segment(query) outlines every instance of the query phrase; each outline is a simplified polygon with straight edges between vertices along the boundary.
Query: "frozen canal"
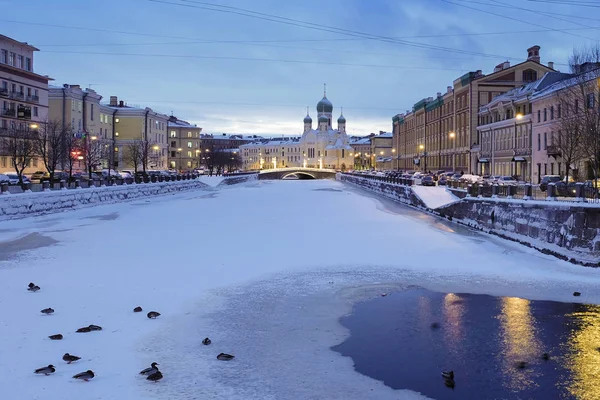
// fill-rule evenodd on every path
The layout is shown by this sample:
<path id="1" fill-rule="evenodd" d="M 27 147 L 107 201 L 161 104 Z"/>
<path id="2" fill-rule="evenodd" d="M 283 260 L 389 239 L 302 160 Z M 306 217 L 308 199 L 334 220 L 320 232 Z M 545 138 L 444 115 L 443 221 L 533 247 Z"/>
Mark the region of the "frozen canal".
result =
<path id="1" fill-rule="evenodd" d="M 424 396 L 408 390 L 394 389 L 354 371 L 352 360 L 330 349 L 346 340 L 349 331 L 340 324 L 339 318 L 349 313 L 356 302 L 412 285 L 439 292 L 484 294 L 570 302 L 600 303 L 600 271 L 575 266 L 499 239 L 473 233 L 405 207 L 376 199 L 335 181 L 261 181 L 240 186 L 160 197 L 0 223 L 0 398 L 13 399 L 337 399 L 420 399 Z M 136 373 L 154 361 L 158 362 L 165 378 L 157 384 L 147 382 Z M 74 381 L 70 376 L 91 368 L 97 376 L 89 383 Z M 32 370 L 50 364 L 57 366 L 55 375 L 35 376 Z M 74 331 L 90 324 L 102 325 L 103 331 L 83 334 Z M 69 365 L 60 360 L 66 351 L 83 359 Z M 230 363 L 216 360 L 220 351 L 237 356 Z M 145 313 L 154 309 L 162 314 L 157 320 L 146 319 Z M 42 286 L 36 294 L 25 290 L 30 281 Z M 63 333 L 63 341 L 49 341 L 48 335 Z M 206 335 L 213 340 L 209 347 L 199 343 Z M 48 306 L 56 310 L 49 316 L 39 312 Z M 134 314 L 132 308 L 142 305 L 144 313 Z M 572 298 L 573 291 L 582 291 L 582 297 Z"/>

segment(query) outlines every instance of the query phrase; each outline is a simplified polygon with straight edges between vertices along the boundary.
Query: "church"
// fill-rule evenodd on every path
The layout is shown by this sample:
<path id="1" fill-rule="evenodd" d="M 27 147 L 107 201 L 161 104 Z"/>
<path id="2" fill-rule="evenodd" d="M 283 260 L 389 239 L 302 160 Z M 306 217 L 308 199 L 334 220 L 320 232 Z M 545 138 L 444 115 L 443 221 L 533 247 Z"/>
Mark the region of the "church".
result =
<path id="1" fill-rule="evenodd" d="M 337 129 L 333 129 L 333 105 L 328 99 L 325 91 L 324 96 L 317 104 L 317 125 L 313 130 L 313 120 L 308 111 L 303 121 L 304 125 L 302 136 L 293 138 L 264 139 L 255 142 L 240 146 L 240 150 L 244 169 L 251 170 L 292 167 L 323 168 L 342 170 L 351 169 L 354 163 L 354 156 L 346 131 L 346 120 L 342 112 L 337 120 Z"/>

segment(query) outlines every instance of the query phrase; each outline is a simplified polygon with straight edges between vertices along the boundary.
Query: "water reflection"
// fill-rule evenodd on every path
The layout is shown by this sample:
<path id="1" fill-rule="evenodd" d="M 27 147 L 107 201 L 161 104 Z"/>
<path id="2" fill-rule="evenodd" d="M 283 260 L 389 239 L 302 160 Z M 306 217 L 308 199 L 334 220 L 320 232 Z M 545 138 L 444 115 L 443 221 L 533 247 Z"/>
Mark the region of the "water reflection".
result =
<path id="1" fill-rule="evenodd" d="M 543 352 L 542 347 L 538 339 L 534 319 L 532 315 L 529 300 L 517 298 L 501 298 L 501 312 L 499 316 L 500 324 L 501 363 L 506 386 L 516 392 L 537 387 L 536 379 L 541 374 L 532 368 L 517 368 L 517 364 L 523 362 L 530 364 L 540 359 Z"/>
<path id="2" fill-rule="evenodd" d="M 455 293 L 442 294 L 419 289 L 412 289 L 356 304 L 353 314 L 341 320 L 343 325 L 349 328 L 351 337 L 333 349 L 353 359 L 356 371 L 374 378 L 395 389 L 411 389 L 436 399 L 562 399 L 585 400 L 600 399 L 600 306 L 573 304 Z M 440 375 L 441 370 L 455 370 L 457 386 L 451 390 L 445 387 Z M 527 368 L 518 368 L 518 362 L 527 362 Z M 551 354 L 548 360 L 543 359 L 544 352 Z M 434 322 L 439 323 L 439 328 L 431 329 Z"/>
<path id="3" fill-rule="evenodd" d="M 566 347 L 564 362 L 564 366 L 571 371 L 571 378 L 563 379 L 563 384 L 567 384 L 568 390 L 576 399 L 585 400 L 595 400 L 600 399 L 600 387 L 598 381 L 600 377 L 600 307 L 595 305 L 575 305 L 575 311 L 568 315 L 570 324 L 570 333 Z"/>

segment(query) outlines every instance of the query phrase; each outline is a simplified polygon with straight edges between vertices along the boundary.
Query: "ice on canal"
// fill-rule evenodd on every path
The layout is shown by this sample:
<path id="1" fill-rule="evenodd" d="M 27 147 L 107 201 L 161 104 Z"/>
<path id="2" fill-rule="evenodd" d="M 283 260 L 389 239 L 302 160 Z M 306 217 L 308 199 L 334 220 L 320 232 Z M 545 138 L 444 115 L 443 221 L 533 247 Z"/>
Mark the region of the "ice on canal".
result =
<path id="1" fill-rule="evenodd" d="M 337 181 L 255 181 L 243 185 L 151 198 L 1 223 L 0 231 L 0 397 L 10 399 L 308 399 L 418 399 L 424 396 L 407 390 L 394 390 L 354 371 L 352 360 L 329 349 L 349 335 L 338 319 L 352 311 L 353 304 L 411 284 L 441 292 L 479 293 L 544 300 L 573 301 L 572 291 L 581 291 L 578 301 L 599 304 L 600 272 L 575 266 L 519 246 L 473 232 L 403 206 L 381 200 Z M 158 362 L 165 379 L 150 384 L 137 373 L 154 361 Z M 74 381 L 72 375 L 90 369 L 97 375 L 91 382 Z M 52 376 L 33 375 L 34 369 L 50 364 L 57 366 Z M 92 324 L 103 326 L 101 332 L 75 333 L 78 328 Z M 66 351 L 83 358 L 70 365 L 60 359 Z M 230 363 L 216 360 L 220 351 L 237 356 Z M 42 287 L 36 294 L 25 290 L 30 281 Z M 154 321 L 145 317 L 151 309 L 163 314 Z M 63 333 L 63 341 L 49 341 L 48 335 Z M 46 306 L 56 309 L 52 316 L 39 313 Z M 200 341 L 208 335 L 213 343 L 204 347 Z M 144 313 L 132 313 L 135 306 L 143 307 Z"/>

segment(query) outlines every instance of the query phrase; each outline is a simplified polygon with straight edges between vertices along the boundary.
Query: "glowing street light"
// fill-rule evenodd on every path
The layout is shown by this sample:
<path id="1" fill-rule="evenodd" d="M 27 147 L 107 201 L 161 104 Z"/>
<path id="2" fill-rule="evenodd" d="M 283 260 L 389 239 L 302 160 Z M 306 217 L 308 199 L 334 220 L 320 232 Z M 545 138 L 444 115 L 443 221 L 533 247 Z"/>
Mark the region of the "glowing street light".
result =
<path id="1" fill-rule="evenodd" d="M 420 147 L 419 148 L 420 150 L 424 150 L 424 145 L 422 144 L 418 146 Z"/>
<path id="2" fill-rule="evenodd" d="M 34 123 L 33 123 L 29 126 L 33 129 L 37 129 L 39 126 L 38 124 Z"/>
<path id="3" fill-rule="evenodd" d="M 157 151 L 160 149 L 158 145 L 154 145 L 156 146 L 153 146 L 153 148 L 156 152 Z"/>
<path id="4" fill-rule="evenodd" d="M 97 140 L 98 138 L 98 137 L 94 135 L 95 136 L 91 136 L 91 140 Z"/>
<path id="5" fill-rule="evenodd" d="M 520 113 L 516 115 L 516 119 L 519 120 L 523 119 L 523 114 Z"/>
<path id="6" fill-rule="evenodd" d="M 456 135 L 455 134 L 454 132 L 450 132 L 449 135 L 450 138 L 453 139 L 454 139 Z"/>

